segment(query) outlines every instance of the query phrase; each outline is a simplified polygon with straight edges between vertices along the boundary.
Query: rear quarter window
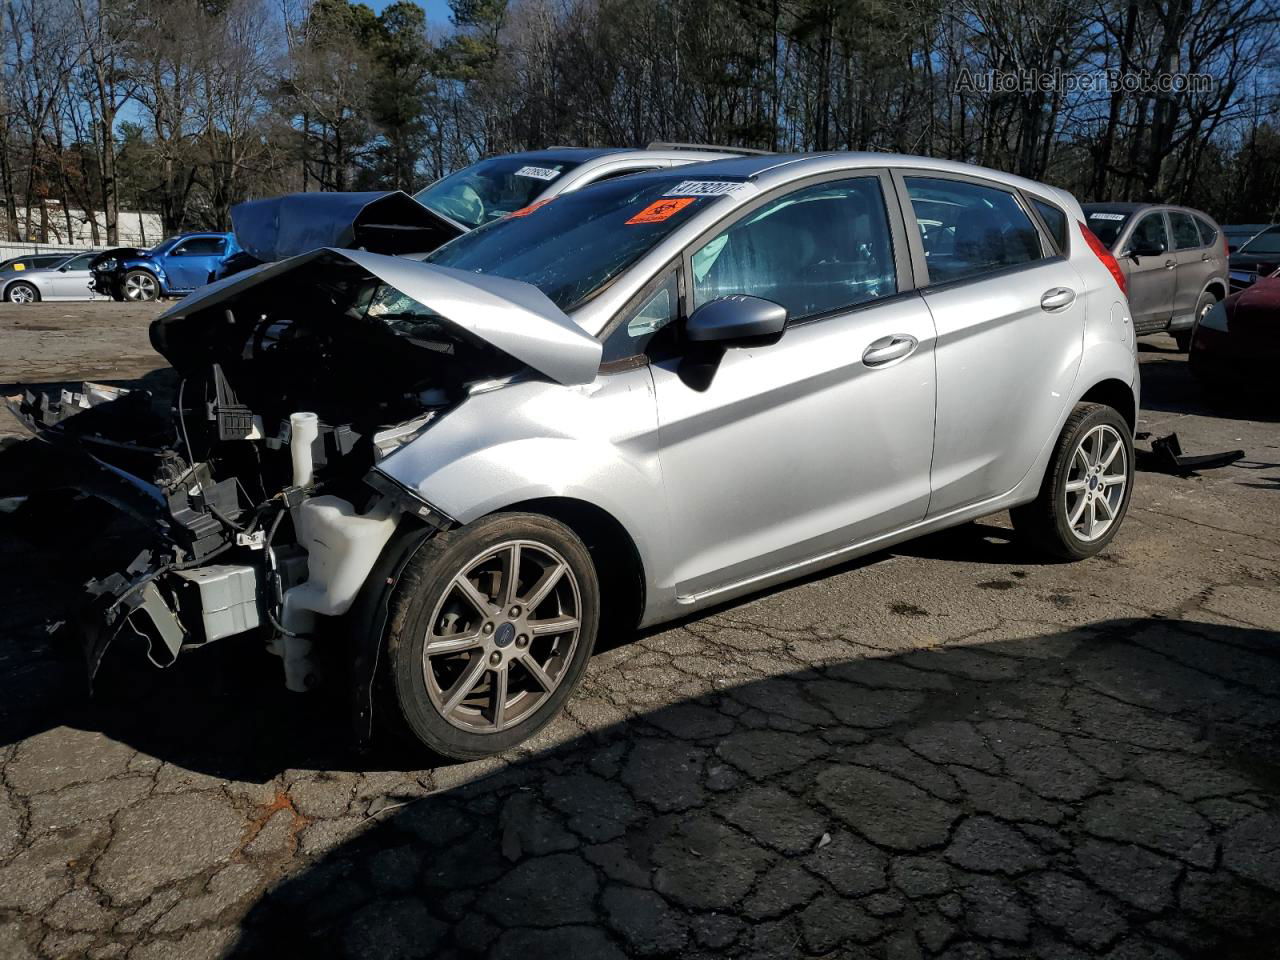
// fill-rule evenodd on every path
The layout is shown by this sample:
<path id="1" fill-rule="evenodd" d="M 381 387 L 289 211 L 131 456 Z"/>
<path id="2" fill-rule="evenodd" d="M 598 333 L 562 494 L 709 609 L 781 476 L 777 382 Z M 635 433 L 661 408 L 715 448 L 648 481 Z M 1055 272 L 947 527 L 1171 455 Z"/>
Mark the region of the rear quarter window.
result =
<path id="1" fill-rule="evenodd" d="M 1044 222 L 1060 252 L 1066 253 L 1068 247 L 1068 222 L 1066 213 L 1053 204 L 1033 196 L 1030 198 L 1031 204 Z"/>

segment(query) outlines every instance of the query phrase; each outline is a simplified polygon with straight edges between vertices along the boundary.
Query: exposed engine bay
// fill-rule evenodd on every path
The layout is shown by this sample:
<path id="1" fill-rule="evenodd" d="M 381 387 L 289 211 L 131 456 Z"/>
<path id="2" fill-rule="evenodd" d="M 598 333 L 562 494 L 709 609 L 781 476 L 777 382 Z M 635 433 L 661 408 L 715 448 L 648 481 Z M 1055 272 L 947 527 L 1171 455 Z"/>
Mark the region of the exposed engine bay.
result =
<path id="1" fill-rule="evenodd" d="M 171 404 L 157 411 L 150 393 L 95 384 L 51 396 L 26 391 L 9 405 L 45 446 L 38 483 L 90 495 L 121 509 L 149 532 L 153 542 L 124 569 L 87 584 L 87 605 L 75 620 L 91 682 L 110 644 L 123 632 L 144 638 L 152 663 L 164 668 L 185 650 L 255 630 L 283 661 L 287 688 L 303 692 L 316 682 L 311 646 L 318 619 L 346 614 L 398 525 L 412 523 L 440 530 L 452 521 L 374 468 L 472 394 L 532 373 L 525 363 L 421 302 L 432 297 L 418 290 L 416 299 L 343 251 L 321 251 L 212 286 L 165 313 L 151 328 L 152 345 L 172 363 L 180 379 Z M 437 278 L 425 264 L 375 257 L 412 267 L 443 290 L 460 281 Z"/>

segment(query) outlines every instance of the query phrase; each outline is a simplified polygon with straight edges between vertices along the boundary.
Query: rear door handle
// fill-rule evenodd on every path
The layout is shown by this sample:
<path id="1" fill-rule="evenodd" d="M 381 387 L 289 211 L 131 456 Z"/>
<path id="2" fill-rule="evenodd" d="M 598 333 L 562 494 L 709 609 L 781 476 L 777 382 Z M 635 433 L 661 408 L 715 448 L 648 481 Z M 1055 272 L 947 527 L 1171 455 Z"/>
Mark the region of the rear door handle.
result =
<path id="1" fill-rule="evenodd" d="M 914 337 L 907 334 L 896 334 L 878 339 L 869 344 L 862 356 L 863 363 L 868 366 L 880 366 L 899 359 L 904 358 L 912 353 L 918 345 L 918 340 Z"/>
<path id="2" fill-rule="evenodd" d="M 1164 264 L 1166 269 L 1172 269 L 1176 266 L 1177 262 L 1176 260 L 1166 260 Z"/>
<path id="3" fill-rule="evenodd" d="M 1042 296 L 1040 303 L 1043 310 L 1052 310 L 1064 308 L 1073 303 L 1076 297 L 1075 291 L 1065 287 L 1058 287 L 1047 290 Z"/>

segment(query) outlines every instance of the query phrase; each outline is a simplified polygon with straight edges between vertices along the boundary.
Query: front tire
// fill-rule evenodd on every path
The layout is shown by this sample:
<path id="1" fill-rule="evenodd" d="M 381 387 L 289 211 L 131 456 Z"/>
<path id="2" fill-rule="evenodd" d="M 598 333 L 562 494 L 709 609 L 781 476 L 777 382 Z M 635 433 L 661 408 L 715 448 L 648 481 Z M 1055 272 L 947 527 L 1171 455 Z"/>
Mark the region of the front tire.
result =
<path id="1" fill-rule="evenodd" d="M 1036 500 L 1010 511 L 1016 531 L 1053 559 L 1074 561 L 1097 555 L 1113 539 L 1125 515 L 1133 487 L 1134 461 L 1131 429 L 1115 408 L 1095 403 L 1077 404 L 1062 430 Z"/>
<path id="2" fill-rule="evenodd" d="M 389 702 L 381 715 L 400 719 L 408 732 L 437 755 L 466 761 L 502 752 L 534 735 L 557 715 L 579 681 L 593 650 L 598 628 L 600 599 L 597 574 L 586 546 L 568 527 L 547 517 L 523 513 L 497 514 L 431 538 L 409 563 L 394 592 L 387 636 Z"/>
<path id="3" fill-rule="evenodd" d="M 122 289 L 124 300 L 131 302 L 147 302 L 159 299 L 160 291 L 159 283 L 155 276 L 147 270 L 129 270 L 125 275 L 122 282 Z"/>
<path id="4" fill-rule="evenodd" d="M 33 284 L 23 281 L 15 281 L 6 289 L 5 298 L 8 302 L 17 303 L 32 303 L 39 302 L 41 298 L 39 291 Z"/>

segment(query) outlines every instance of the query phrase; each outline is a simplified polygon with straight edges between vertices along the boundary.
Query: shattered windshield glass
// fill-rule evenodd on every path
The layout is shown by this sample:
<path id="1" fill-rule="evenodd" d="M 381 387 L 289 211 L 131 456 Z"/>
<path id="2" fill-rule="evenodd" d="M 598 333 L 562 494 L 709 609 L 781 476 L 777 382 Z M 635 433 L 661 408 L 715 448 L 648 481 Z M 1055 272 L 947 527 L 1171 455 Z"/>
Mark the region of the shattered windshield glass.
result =
<path id="1" fill-rule="evenodd" d="M 473 228 L 500 218 L 527 205 L 553 183 L 579 164 L 566 161 L 555 162 L 523 160 L 517 157 L 498 157 L 479 162 L 443 178 L 414 195 L 415 199 L 432 210 L 468 227 Z"/>

